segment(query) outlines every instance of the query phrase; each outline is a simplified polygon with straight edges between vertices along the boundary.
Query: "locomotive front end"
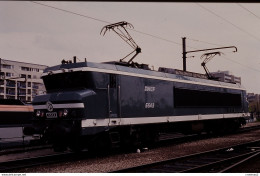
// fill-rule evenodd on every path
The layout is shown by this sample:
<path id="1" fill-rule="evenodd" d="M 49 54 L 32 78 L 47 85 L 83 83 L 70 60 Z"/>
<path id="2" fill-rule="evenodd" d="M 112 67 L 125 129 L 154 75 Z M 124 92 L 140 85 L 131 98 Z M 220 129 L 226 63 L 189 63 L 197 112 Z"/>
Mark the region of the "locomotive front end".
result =
<path id="1" fill-rule="evenodd" d="M 72 63 L 70 64 L 63 64 L 45 69 L 42 77 L 44 84 L 46 88 L 47 94 L 41 95 L 36 96 L 33 101 L 34 112 L 33 125 L 34 126 L 33 133 L 42 136 L 42 139 L 51 143 L 54 144 L 54 150 L 63 150 L 68 147 L 79 146 L 78 142 L 82 136 L 82 131 L 81 124 L 82 120 L 87 118 L 87 114 L 86 105 L 89 98 L 96 94 L 92 89 L 91 74 L 88 73 L 81 70 L 75 70 L 75 68 L 80 68 L 87 63 Z"/>
<path id="2" fill-rule="evenodd" d="M 43 139 L 50 142 L 54 144 L 54 148 L 57 150 L 65 149 L 68 146 L 74 145 L 78 145 L 78 141 L 81 135 L 81 120 L 86 118 L 86 110 L 84 100 L 86 97 L 94 94 L 94 92 L 90 90 L 79 90 L 77 91 L 67 91 L 56 93 L 52 93 L 44 95 L 38 96 L 34 99 L 33 103 L 34 109 L 34 118 L 33 123 L 34 129 L 34 133 L 42 135 Z"/>

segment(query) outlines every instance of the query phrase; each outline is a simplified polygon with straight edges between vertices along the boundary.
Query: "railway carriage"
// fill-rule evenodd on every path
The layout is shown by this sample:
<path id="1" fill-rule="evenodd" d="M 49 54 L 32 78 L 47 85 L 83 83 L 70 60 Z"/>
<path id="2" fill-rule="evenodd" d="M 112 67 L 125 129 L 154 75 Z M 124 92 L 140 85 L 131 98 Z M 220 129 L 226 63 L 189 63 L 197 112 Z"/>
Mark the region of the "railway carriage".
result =
<path id="1" fill-rule="evenodd" d="M 31 127 L 31 120 L 33 113 L 33 108 L 31 105 L 27 105 L 20 101 L 21 100 L 13 99 L 0 99 L 0 150 L 7 147 L 16 145 L 19 143 L 24 143 L 23 128 L 26 128 Z"/>
<path id="2" fill-rule="evenodd" d="M 233 130 L 238 128 L 245 123 L 244 117 L 248 115 L 248 106 L 246 98 L 246 90 L 239 84 L 229 83 L 206 79 L 199 76 L 189 76 L 171 73 L 171 69 L 164 68 L 160 68 L 159 71 L 150 70 L 148 66 L 143 64 L 137 68 L 126 66 L 120 62 L 100 63 L 84 62 L 64 63 L 63 64 L 47 68 L 42 77 L 47 91 L 47 95 L 42 95 L 35 97 L 33 101 L 34 113 L 33 123 L 34 129 L 34 133 L 41 134 L 48 140 L 54 142 L 54 150 L 63 150 L 68 146 L 73 149 L 80 149 L 84 147 L 93 148 L 98 148 L 102 146 L 110 147 L 145 145 L 149 144 L 157 140 L 159 133 L 175 131 L 190 132 L 200 132 L 202 131 L 213 132 L 224 130 Z"/>

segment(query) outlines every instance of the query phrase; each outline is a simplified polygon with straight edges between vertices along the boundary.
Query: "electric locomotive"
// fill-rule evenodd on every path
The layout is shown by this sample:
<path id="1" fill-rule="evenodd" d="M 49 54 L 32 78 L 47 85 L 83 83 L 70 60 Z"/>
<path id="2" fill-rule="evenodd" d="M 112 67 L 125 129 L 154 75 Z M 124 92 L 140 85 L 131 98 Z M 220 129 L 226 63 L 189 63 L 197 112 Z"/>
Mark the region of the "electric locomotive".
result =
<path id="1" fill-rule="evenodd" d="M 148 143 L 156 139 L 157 134 L 163 131 L 180 130 L 184 132 L 195 131 L 216 131 L 220 129 L 235 129 L 240 127 L 245 121 L 243 116 L 247 116 L 248 106 L 246 99 L 246 90 L 239 84 L 229 83 L 201 78 L 175 74 L 165 72 L 123 66 L 117 63 L 108 63 L 77 62 L 73 63 L 63 64 L 45 69 L 42 77 L 47 91 L 47 95 L 40 95 L 35 97 L 33 101 L 34 113 L 33 125 L 35 132 L 41 134 L 54 143 L 56 150 L 61 149 L 67 146 L 74 148 L 85 146 L 96 148 L 103 145 L 108 144 L 112 146 Z"/>
<path id="2" fill-rule="evenodd" d="M 248 115 L 248 104 L 246 98 L 246 90 L 239 84 L 222 82 L 215 79 L 209 79 L 205 75 L 183 71 L 183 72 L 168 68 L 161 68 L 157 71 L 150 69 L 148 65 L 133 62 L 133 59 L 141 52 L 141 48 L 136 44 L 126 30 L 125 26 L 133 27 L 128 22 L 121 22 L 105 26 L 100 33 L 110 30 L 114 31 L 135 50 L 124 58 L 117 62 L 98 63 L 88 62 L 76 62 L 76 56 L 73 62 L 63 60 L 61 65 L 45 68 L 42 78 L 48 94 L 36 96 L 33 101 L 34 112 L 33 125 L 33 133 L 42 135 L 44 139 L 53 143 L 55 150 L 64 150 L 68 147 L 74 150 L 80 150 L 85 147 L 89 149 L 98 149 L 103 147 L 110 148 L 149 145 L 157 141 L 160 133 L 179 131 L 186 133 L 195 132 L 199 133 L 203 131 L 211 132 L 230 131 L 235 130 L 245 123 L 244 117 Z M 135 52 L 137 53 L 127 62 L 123 61 L 127 56 Z M 209 54 L 219 54 L 215 52 Z M 117 31 L 120 28 L 124 30 Z"/>

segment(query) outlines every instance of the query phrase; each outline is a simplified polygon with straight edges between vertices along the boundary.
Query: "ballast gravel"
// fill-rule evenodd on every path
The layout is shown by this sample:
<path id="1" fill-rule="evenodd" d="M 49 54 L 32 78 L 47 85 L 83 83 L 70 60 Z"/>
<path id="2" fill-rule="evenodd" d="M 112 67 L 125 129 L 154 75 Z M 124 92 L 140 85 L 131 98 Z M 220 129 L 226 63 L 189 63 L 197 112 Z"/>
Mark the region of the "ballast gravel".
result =
<path id="1" fill-rule="evenodd" d="M 260 130 L 249 132 L 239 134 L 234 134 L 221 137 L 214 138 L 188 142 L 183 143 L 179 144 L 173 144 L 156 148 L 146 150 L 143 152 L 138 152 L 122 154 L 113 154 L 111 155 L 93 158 L 87 158 L 83 160 L 77 161 L 69 161 L 61 163 L 55 164 L 38 166 L 34 168 L 28 168 L 15 171 L 17 173 L 105 173 L 125 168 L 151 163 L 182 156 L 215 149 L 220 148 L 227 147 L 233 145 L 260 139 Z"/>

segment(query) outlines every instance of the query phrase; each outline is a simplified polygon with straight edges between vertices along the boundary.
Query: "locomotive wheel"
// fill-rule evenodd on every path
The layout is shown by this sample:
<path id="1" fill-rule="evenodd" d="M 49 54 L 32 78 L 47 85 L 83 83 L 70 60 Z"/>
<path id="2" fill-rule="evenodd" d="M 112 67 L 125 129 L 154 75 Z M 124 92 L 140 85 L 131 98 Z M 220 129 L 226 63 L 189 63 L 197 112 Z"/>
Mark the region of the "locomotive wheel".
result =
<path id="1" fill-rule="evenodd" d="M 83 146 L 80 142 L 80 139 L 75 139 L 77 140 L 70 141 L 69 148 L 71 150 L 74 152 L 81 152 L 82 151 L 84 147 Z"/>
<path id="2" fill-rule="evenodd" d="M 107 153 L 111 150 L 111 144 L 109 140 L 109 137 L 107 132 L 103 133 L 95 137 L 91 140 L 90 141 L 88 145 L 88 150 L 92 152 L 97 152 L 102 154 Z"/>
<path id="3" fill-rule="evenodd" d="M 83 147 L 76 145 L 69 145 L 69 149 L 72 150 L 72 151 L 77 153 L 82 151 L 83 149 Z"/>
<path id="4" fill-rule="evenodd" d="M 142 128 L 140 135 L 141 146 L 142 148 L 145 147 L 150 147 L 155 144 L 155 143 L 159 141 L 159 133 L 155 127 L 151 128 Z"/>
<path id="5" fill-rule="evenodd" d="M 64 137 L 60 137 L 62 138 L 54 138 L 53 141 L 53 148 L 55 152 L 63 152 L 67 150 L 67 145 L 66 141 Z"/>
<path id="6" fill-rule="evenodd" d="M 53 144 L 53 148 L 55 152 L 63 152 L 67 150 L 67 147 L 63 146 L 65 145 Z"/>

